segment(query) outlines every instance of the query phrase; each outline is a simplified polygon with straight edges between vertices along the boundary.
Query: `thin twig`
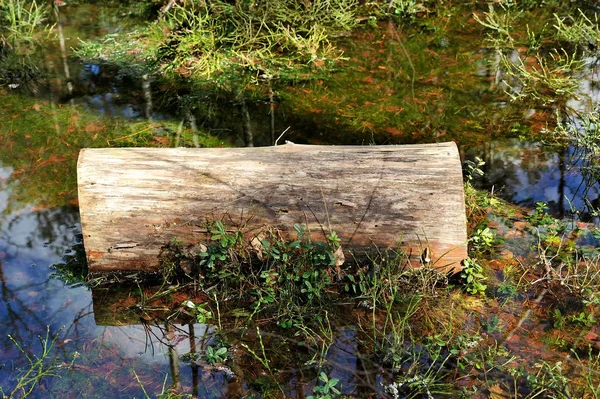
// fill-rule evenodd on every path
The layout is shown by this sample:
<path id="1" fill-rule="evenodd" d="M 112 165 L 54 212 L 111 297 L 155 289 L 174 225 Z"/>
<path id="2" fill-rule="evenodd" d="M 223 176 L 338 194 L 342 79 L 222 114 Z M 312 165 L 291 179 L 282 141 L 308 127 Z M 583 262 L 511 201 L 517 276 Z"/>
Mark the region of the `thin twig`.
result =
<path id="1" fill-rule="evenodd" d="M 278 144 L 278 142 L 283 136 L 291 127 L 292 126 L 288 126 L 275 141 L 274 144 L 274 146 L 277 146 Z"/>

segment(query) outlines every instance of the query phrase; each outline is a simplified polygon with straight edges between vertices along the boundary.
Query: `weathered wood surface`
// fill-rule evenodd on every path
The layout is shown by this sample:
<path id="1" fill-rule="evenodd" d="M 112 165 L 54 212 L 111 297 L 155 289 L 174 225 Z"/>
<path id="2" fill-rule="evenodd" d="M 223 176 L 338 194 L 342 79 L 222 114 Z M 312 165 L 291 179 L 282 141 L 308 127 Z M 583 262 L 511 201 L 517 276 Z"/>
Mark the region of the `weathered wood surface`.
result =
<path id="1" fill-rule="evenodd" d="M 291 238 L 295 238 L 294 224 L 307 224 L 315 240 L 323 240 L 324 231 L 336 231 L 341 238 L 343 250 L 359 256 L 374 245 L 380 248 L 403 246 L 417 263 L 427 247 L 433 266 L 448 270 L 460 268 L 460 262 L 466 258 L 466 223 L 462 174 L 457 148 L 454 143 L 390 146 L 319 146 L 288 144 L 278 147 L 201 149 L 173 148 L 114 148 L 81 150 L 78 163 L 78 184 L 81 224 L 90 272 L 105 272 L 139 270 L 156 271 L 158 266 L 157 258 L 161 247 L 176 237 L 187 243 L 207 242 L 206 222 L 219 219 L 229 226 L 241 226 L 248 237 L 256 234 L 267 226 L 275 227 Z"/>

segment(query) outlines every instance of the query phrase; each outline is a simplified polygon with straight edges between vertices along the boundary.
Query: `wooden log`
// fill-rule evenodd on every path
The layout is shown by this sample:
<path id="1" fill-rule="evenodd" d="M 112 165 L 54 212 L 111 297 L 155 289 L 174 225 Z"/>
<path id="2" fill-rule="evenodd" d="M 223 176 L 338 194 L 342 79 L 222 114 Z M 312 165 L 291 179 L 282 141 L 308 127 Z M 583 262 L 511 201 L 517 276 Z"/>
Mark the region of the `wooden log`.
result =
<path id="1" fill-rule="evenodd" d="M 277 228 L 287 237 L 295 239 L 294 224 L 307 224 L 314 240 L 324 240 L 324 232 L 335 231 L 340 236 L 343 250 L 359 257 L 374 246 L 381 248 L 403 246 L 416 264 L 426 257 L 434 267 L 456 272 L 467 255 L 466 223 L 462 174 L 458 151 L 454 143 L 387 146 L 319 146 L 288 144 L 275 147 L 198 149 L 192 148 L 114 148 L 81 150 L 78 162 L 78 188 L 82 230 L 90 272 L 157 271 L 160 248 L 176 237 L 187 243 L 207 242 L 206 221 L 222 220 L 226 226 L 242 228 L 247 236 L 252 236 L 268 226 Z"/>

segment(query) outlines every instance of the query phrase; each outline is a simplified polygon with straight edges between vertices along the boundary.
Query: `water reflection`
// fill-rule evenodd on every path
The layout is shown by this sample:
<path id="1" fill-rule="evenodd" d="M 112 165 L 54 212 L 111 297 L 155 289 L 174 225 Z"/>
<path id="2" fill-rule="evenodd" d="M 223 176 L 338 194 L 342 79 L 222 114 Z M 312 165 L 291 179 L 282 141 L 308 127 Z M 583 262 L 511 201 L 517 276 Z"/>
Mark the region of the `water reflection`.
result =
<path id="1" fill-rule="evenodd" d="M 36 204 L 25 205 L 21 204 L 18 210 L 12 212 L 9 208 L 9 199 L 12 195 L 11 189 L 3 189 L 0 193 L 0 238 L 0 247 L 5 256 L 5 260 L 16 259 L 45 259 L 51 253 L 52 257 L 49 262 L 53 259 L 57 261 L 71 245 L 79 229 L 79 217 L 78 208 L 74 206 L 68 206 L 56 209 L 48 209 L 36 210 Z M 3 173 L 12 169 L 10 168 L 2 168 Z"/>
<path id="2" fill-rule="evenodd" d="M 580 150 L 574 147 L 558 148 L 548 147 L 543 144 L 515 139 L 499 141 L 494 141 L 485 146 L 483 151 L 474 148 L 467 150 L 466 156 L 470 158 L 479 156 L 486 162 L 485 169 L 484 185 L 487 190 L 492 190 L 500 196 L 513 203 L 532 208 L 539 201 L 547 203 L 551 213 L 561 218 L 568 216 L 567 212 L 572 209 L 577 210 L 584 210 L 589 203 L 597 207 L 600 196 L 600 184 L 588 181 L 585 174 L 581 172 L 582 158 L 578 155 Z"/>
<path id="3" fill-rule="evenodd" d="M 167 385 L 191 387 L 193 394 L 200 397 L 222 397 L 226 391 L 232 398 L 255 391 L 266 371 L 252 363 L 247 353 L 236 360 L 239 365 L 235 379 L 227 371 L 193 359 L 190 354 L 200 354 L 213 344 L 216 335 L 230 336 L 232 341 L 256 344 L 256 336 L 249 340 L 236 329 L 217 331 L 215 326 L 191 322 L 169 323 L 146 320 L 128 306 L 126 313 L 115 312 L 113 294 L 81 287 L 68 288 L 62 280 L 51 277 L 51 265 L 62 262 L 63 255 L 77 243 L 79 217 L 76 206 L 63 206 L 66 201 L 45 210 L 14 193 L 18 182 L 12 160 L 6 159 L 0 170 L 0 312 L 0 352 L 5 366 L 0 369 L 0 387 L 12 386 L 15 370 L 28 364 L 10 339 L 9 334 L 32 353 L 39 350 L 37 336 L 44 334 L 48 325 L 53 336 L 58 336 L 56 358 L 60 362 L 69 362 L 74 352 L 82 354 L 73 372 L 63 379 L 65 384 L 73 384 L 88 397 L 142 397 L 142 391 L 131 372 L 135 370 L 142 384 L 154 392 L 160 392 L 166 375 Z M 45 50 L 39 63 L 46 79 L 35 86 L 29 81 L 15 80 L 16 87 L 10 93 L 20 92 L 32 97 L 76 104 L 105 117 L 157 120 L 178 116 L 176 123 L 189 123 L 194 131 L 201 128 L 232 137 L 240 144 L 270 144 L 274 138 L 275 126 L 294 125 L 295 137 L 312 142 L 342 140 L 365 144 L 374 138 L 371 125 L 360 126 L 363 131 L 354 130 L 355 115 L 349 111 L 352 107 L 377 106 L 376 102 L 345 103 L 342 125 L 333 117 L 321 124 L 315 116 L 320 110 L 299 111 L 287 109 L 283 99 L 274 100 L 272 88 L 267 102 L 235 103 L 214 93 L 173 86 L 159 86 L 147 76 L 139 76 L 108 65 L 86 64 L 66 53 L 66 48 L 75 47 L 78 35 L 97 36 L 119 29 L 121 22 L 113 10 L 89 4 L 70 8 L 71 14 L 61 13 L 61 34 L 65 42 Z M 538 143 L 516 139 L 485 140 L 462 137 L 457 132 L 455 139 L 470 143 L 484 141 L 483 145 L 463 146 L 467 158 L 481 156 L 486 162 L 485 187 L 514 203 L 531 207 L 538 201 L 548 202 L 551 213 L 564 217 L 571 207 L 582 208 L 589 202 L 596 207 L 600 206 L 600 189 L 597 182 L 590 182 L 581 170 L 586 166 L 575 147 L 547 148 Z M 471 73 L 456 69 L 459 81 L 451 81 L 444 69 L 422 85 L 433 91 L 424 104 L 413 104 L 436 110 L 424 116 L 438 118 L 437 122 L 425 121 L 409 140 L 434 139 L 447 128 L 450 135 L 467 121 L 481 117 L 500 124 L 498 136 L 504 134 L 503 111 L 509 112 L 509 104 L 489 95 L 485 88 L 501 86 L 505 78 L 496 59 L 492 63 L 478 64 L 478 77 L 471 92 L 463 88 Z M 364 397 L 381 395 L 382 381 L 391 377 L 380 372 L 354 326 L 337 326 L 327 360 L 333 368 L 330 377 L 341 379 L 344 393 Z M 303 365 L 312 355 L 309 350 L 295 348 L 282 367 L 286 392 L 291 397 L 305 397 L 316 380 L 314 369 Z M 587 100 L 568 100 L 567 107 L 584 111 L 599 100 L 597 60 L 590 60 L 590 67 L 580 77 L 580 88 Z M 389 98 L 401 99 L 404 82 L 380 59 L 382 68 L 374 72 L 382 87 L 393 88 Z M 526 123 L 535 117 L 534 112 L 518 110 L 519 122 Z M 395 103 L 386 113 L 403 115 L 404 109 Z M 395 120 L 389 117 L 391 136 L 397 143 Z M 47 388 L 67 392 L 58 380 Z M 290 95 L 309 96 L 298 85 Z M 337 101 L 334 93 L 328 92 L 319 99 Z M 455 88 L 444 93 L 438 79 Z M 289 339 L 271 331 L 272 341 Z M 12 200 L 25 202 L 16 208 L 10 205 Z M 47 397 L 48 392 L 40 389 L 36 397 Z M 360 83 L 370 90 L 374 84 L 367 81 Z M 38 150 L 57 151 L 51 145 Z M 19 139 L 31 131 L 18 131 Z M 436 135 L 419 135 L 434 129 Z M 42 179 L 32 171 L 30 179 Z M 493 100 L 483 105 L 482 96 Z M 373 90 L 378 101 L 382 91 Z M 67 191 L 76 189 L 72 180 Z M 472 103 L 461 104 L 455 97 Z M 243 128 L 241 121 L 252 124 Z M 104 17 L 96 17 L 99 9 Z"/>

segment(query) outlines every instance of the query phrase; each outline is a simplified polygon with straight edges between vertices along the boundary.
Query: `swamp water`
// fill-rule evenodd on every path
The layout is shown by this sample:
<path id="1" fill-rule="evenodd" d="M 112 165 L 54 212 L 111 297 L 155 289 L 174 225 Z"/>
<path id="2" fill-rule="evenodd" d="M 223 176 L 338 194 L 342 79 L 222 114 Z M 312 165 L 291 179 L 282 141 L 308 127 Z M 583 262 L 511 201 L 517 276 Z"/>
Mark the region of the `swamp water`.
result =
<path id="1" fill-rule="evenodd" d="M 574 313 L 548 291 L 533 286 L 524 290 L 509 269 L 536 263 L 537 240 L 524 225 L 525 215 L 540 201 L 547 203 L 551 215 L 582 226 L 573 241 L 591 251 L 598 243 L 596 233 L 599 186 L 592 173 L 581 173 L 591 166 L 575 146 L 547 146 L 537 134 L 542 128 L 552 129 L 552 108 L 515 105 L 498 88 L 498 71 L 489 66 L 494 53 L 483 48 L 483 30 L 469 18 L 471 10 L 448 7 L 445 14 L 423 19 L 416 29 L 381 24 L 341 40 L 347 58 L 330 78 L 279 87 L 276 109 L 264 99 L 248 104 L 257 145 L 267 145 L 290 125 L 282 140 L 320 144 L 390 144 L 456 140 L 465 159 L 480 157 L 486 161 L 481 187 L 504 199 L 525 209 L 507 206 L 486 223 L 504 240 L 487 263 L 490 278 L 487 298 L 453 291 L 425 301 L 416 295 L 390 316 L 343 297 L 336 306 L 313 324 L 284 329 L 259 313 L 248 323 L 249 312 L 235 304 L 211 305 L 201 324 L 199 315 L 186 315 L 184 302 L 209 303 L 211 294 L 164 286 L 152 287 L 116 282 L 94 289 L 80 284 L 82 250 L 76 198 L 76 159 L 79 148 L 90 146 L 149 145 L 244 145 L 243 110 L 238 103 L 218 93 L 199 94 L 174 82 L 151 82 L 137 71 L 108 64 L 85 63 L 71 54 L 69 48 L 78 47 L 78 38 L 93 38 L 117 32 L 137 22 L 118 8 L 84 4 L 61 7 L 59 24 L 65 44 L 61 51 L 60 35 L 24 62 L 31 66 L 31 75 L 18 75 L 25 64 L 3 75 L 0 104 L 0 291 L 0 386 L 8 396 L 19 380 L 41 364 L 51 367 L 51 374 L 39 380 L 29 397 L 157 397 L 168 397 L 170 387 L 198 397 L 327 397 L 323 390 L 333 378 L 339 380 L 334 386 L 349 397 L 460 397 L 494 398 L 525 397 L 535 391 L 527 379 L 535 379 L 548 388 L 564 386 L 563 378 L 597 385 L 599 372 L 597 308 L 581 306 Z M 569 99 L 571 108 L 591 113 L 596 105 L 596 60 L 579 77 L 580 100 Z M 401 324 L 407 314 L 427 327 L 422 329 Z M 427 331 L 427 339 L 413 339 L 412 334 Z M 446 309 L 455 310 L 457 319 L 447 318 Z M 453 331 L 452 322 L 462 325 L 460 331 Z M 195 133 L 196 128 L 209 133 L 210 137 Z M 574 219 L 571 210 L 579 210 L 579 219 Z"/>

